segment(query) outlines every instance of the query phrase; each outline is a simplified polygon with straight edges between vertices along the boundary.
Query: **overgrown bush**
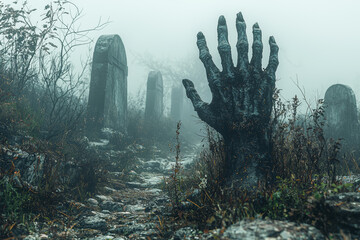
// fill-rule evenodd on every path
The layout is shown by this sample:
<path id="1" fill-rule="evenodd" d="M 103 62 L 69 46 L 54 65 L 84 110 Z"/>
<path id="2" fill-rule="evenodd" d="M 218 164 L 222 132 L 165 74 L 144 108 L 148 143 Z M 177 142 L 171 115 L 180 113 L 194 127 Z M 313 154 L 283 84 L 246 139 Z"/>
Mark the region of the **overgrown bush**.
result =
<path id="1" fill-rule="evenodd" d="M 23 189 L 17 188 L 14 183 L 13 180 L 7 177 L 0 178 L 0 209 L 2 209 L 2 213 L 5 214 L 7 221 L 11 222 L 21 220 L 28 209 L 27 208 L 30 204 L 31 200 L 31 196 L 29 192 Z"/>
<path id="2" fill-rule="evenodd" d="M 173 172 L 169 177 L 168 179 L 165 179 L 165 186 L 169 196 L 172 201 L 173 211 L 176 213 L 181 207 L 181 202 L 185 199 L 182 199 L 182 193 L 183 189 L 182 185 L 182 177 L 181 173 L 183 169 L 182 170 L 180 155 L 180 148 L 181 146 L 179 138 L 180 132 L 181 122 L 178 122 L 176 130 L 176 135 L 175 156 L 175 163 L 173 167 Z"/>
<path id="3" fill-rule="evenodd" d="M 182 175 L 177 178 L 185 178 L 179 188 L 179 182 L 174 180 L 169 186 L 180 189 L 175 200 L 180 201 L 182 208 L 177 207 L 174 217 L 195 224 L 202 229 L 225 227 L 243 218 L 258 218 L 285 219 L 313 223 L 326 232 L 324 225 L 320 226 L 318 223 L 324 221 L 323 216 L 316 208 L 323 203 L 326 196 L 336 192 L 354 190 L 351 184 L 342 185 L 336 178 L 338 171 L 340 159 L 339 154 L 341 147 L 340 141 L 335 141 L 325 138 L 323 130 L 324 122 L 322 100 L 318 101 L 317 106 L 313 109 L 305 117 L 301 117 L 298 113 L 300 102 L 296 96 L 288 103 L 283 103 L 279 97 L 277 91 L 274 97 L 275 102 L 273 111 L 272 132 L 272 168 L 266 181 L 260 184 L 256 192 L 248 192 L 241 189 L 236 189 L 223 184 L 223 173 L 225 157 L 223 141 L 221 137 L 208 128 L 207 142 L 206 147 L 201 153 L 191 172 L 186 173 L 179 171 Z"/>
<path id="4" fill-rule="evenodd" d="M 339 159 L 338 155 L 341 145 L 339 141 L 333 141 L 325 138 L 323 128 L 325 123 L 324 114 L 322 103 L 320 99 L 314 109 L 309 109 L 310 113 L 305 115 L 301 118 L 298 114 L 298 109 L 301 103 L 296 95 L 289 104 L 284 104 L 278 96 L 278 91 L 275 95 L 275 103 L 273 111 L 274 115 L 273 121 L 272 138 L 272 168 L 271 175 L 280 177 L 283 179 L 288 179 L 295 178 L 305 185 L 309 185 L 314 178 L 315 173 L 320 176 L 326 175 L 333 183 L 335 181 Z M 323 180 L 321 177 L 317 178 L 319 182 Z"/>
<path id="5" fill-rule="evenodd" d="M 5 215 L 0 217 L 4 229 L 0 230 L 2 237 L 11 236 L 11 229 L 23 220 L 24 213 L 35 213 L 40 217 L 54 217 L 53 213 L 57 212 L 53 206 L 56 202 L 66 202 L 65 199 L 83 200 L 97 190 L 99 183 L 105 181 L 106 176 L 105 165 L 97 155 L 90 151 L 83 142 L 84 111 L 86 107 L 84 95 L 86 91 L 87 77 L 90 58 L 85 61 L 80 72 L 75 72 L 73 65 L 72 53 L 77 48 L 91 43 L 92 39 L 87 36 L 89 32 L 102 29 L 106 24 L 101 22 L 91 29 L 82 29 L 79 21 L 83 12 L 71 1 L 63 0 L 44 4 L 44 8 L 39 10 L 32 9 L 27 1 L 17 1 L 7 4 L 0 2 L 0 141 L 0 203 L 1 213 Z M 27 155 L 40 155 L 44 156 L 41 175 L 36 187 L 25 184 L 17 184 L 24 182 L 17 168 L 23 167 L 22 171 L 27 171 L 26 164 L 19 165 L 16 158 L 9 160 L 6 151 L 23 152 L 25 161 Z M 34 24 L 30 19 L 42 18 Z M 18 181 L 12 181 L 13 176 Z"/>
<path id="6" fill-rule="evenodd" d="M 15 147 L 11 145 L 0 144 L 0 208 L 3 215 L 0 218 L 0 226 L 6 233 L 3 237 L 13 236 L 11 228 L 21 223 L 31 225 L 31 217 L 36 217 L 41 220 L 58 218 L 58 209 L 59 203 L 66 204 L 69 200 L 84 201 L 98 192 L 103 183 L 107 182 L 107 171 L 106 169 L 109 164 L 97 153 L 90 149 L 86 148 L 86 145 L 80 141 L 56 146 L 51 142 L 30 138 L 23 137 L 23 141 Z M 27 164 L 26 160 L 32 160 L 31 156 L 37 157 L 43 156 L 38 164 L 26 168 Z M 39 181 L 29 183 L 24 175 L 28 176 L 31 168 L 34 169 L 34 173 Z M 22 159 L 16 157 L 17 152 L 12 156 L 8 156 L 14 149 L 18 149 Z M 30 161 L 29 164 L 35 164 Z"/>
<path id="7" fill-rule="evenodd" d="M 41 118 L 41 126 L 42 136 L 48 140 L 58 140 L 66 136 L 71 136 L 79 130 L 79 126 L 85 109 L 84 98 L 86 91 L 87 76 L 89 68 L 90 56 L 83 62 L 81 70 L 75 73 L 71 57 L 74 50 L 79 47 L 90 44 L 93 40 L 87 36 L 90 32 L 102 29 L 107 23 L 100 22 L 91 29 L 82 29 L 79 22 L 83 12 L 71 1 L 64 0 L 51 2 L 45 5 L 43 10 L 32 9 L 26 1 L 16 1 L 11 4 L 0 3 L 0 26 L 1 30 L 0 37 L 1 44 L 0 49 L 0 94 L 1 102 L 14 103 L 19 106 L 26 100 L 26 106 L 31 108 L 31 111 Z M 35 24 L 30 20 L 37 17 L 42 16 L 40 21 Z"/>
<path id="8" fill-rule="evenodd" d="M 0 103 L 0 122 L 1 122 L 9 127 L 16 129 L 33 136 L 39 136 L 39 132 L 41 128 L 42 120 L 41 115 L 37 114 L 29 105 L 28 100 L 23 98 L 16 101 L 12 101 L 4 102 Z"/>

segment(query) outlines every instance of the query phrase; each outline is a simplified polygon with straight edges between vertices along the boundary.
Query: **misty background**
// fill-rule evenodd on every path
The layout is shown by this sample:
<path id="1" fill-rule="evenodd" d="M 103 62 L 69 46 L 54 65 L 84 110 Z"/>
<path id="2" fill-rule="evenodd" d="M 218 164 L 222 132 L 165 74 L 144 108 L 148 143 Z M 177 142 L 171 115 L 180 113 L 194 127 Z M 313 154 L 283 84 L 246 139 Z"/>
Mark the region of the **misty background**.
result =
<path id="1" fill-rule="evenodd" d="M 307 98 L 312 102 L 319 98 L 323 98 L 326 89 L 333 84 L 340 83 L 349 85 L 358 97 L 360 92 L 360 33 L 358 29 L 360 22 L 360 2 L 355 0 L 340 1 L 336 0 L 301 1 L 281 0 L 195 0 L 115 0 L 90 1 L 74 0 L 75 4 L 84 11 L 80 28 L 90 28 L 98 23 L 99 19 L 110 22 L 103 30 L 94 32 L 89 35 L 94 41 L 91 45 L 92 50 L 99 36 L 105 34 L 119 34 L 126 48 L 129 72 L 128 77 L 128 91 L 130 96 L 135 96 L 141 89 L 145 90 L 149 69 L 139 60 L 139 56 L 157 61 L 173 64 L 192 61 L 200 66 L 198 71 L 203 71 L 203 77 L 206 84 L 205 73 L 200 62 L 196 45 L 196 35 L 198 31 L 202 31 L 206 37 L 210 51 L 217 65 L 221 68 L 217 47 L 217 23 L 219 15 L 224 15 L 227 21 L 230 45 L 236 64 L 236 42 L 237 34 L 235 24 L 236 13 L 241 11 L 246 21 L 251 58 L 252 26 L 257 21 L 262 29 L 264 47 L 263 62 L 263 67 L 266 67 L 269 53 L 268 38 L 273 34 L 280 48 L 279 55 L 280 64 L 277 73 L 277 88 L 282 89 L 281 96 L 288 101 L 296 94 L 301 97 L 301 93 L 294 82 L 298 81 L 300 87 L 304 89 Z M 91 54 L 88 47 L 82 47 L 72 54 L 75 66 L 80 63 L 82 57 Z M 47 1 L 29 1 L 30 6 L 42 8 Z M 205 83 L 199 92 L 210 91 Z M 165 75 L 164 86 L 169 81 Z M 210 100 L 208 95 L 204 100 Z M 191 79 L 198 83 L 197 79 Z"/>

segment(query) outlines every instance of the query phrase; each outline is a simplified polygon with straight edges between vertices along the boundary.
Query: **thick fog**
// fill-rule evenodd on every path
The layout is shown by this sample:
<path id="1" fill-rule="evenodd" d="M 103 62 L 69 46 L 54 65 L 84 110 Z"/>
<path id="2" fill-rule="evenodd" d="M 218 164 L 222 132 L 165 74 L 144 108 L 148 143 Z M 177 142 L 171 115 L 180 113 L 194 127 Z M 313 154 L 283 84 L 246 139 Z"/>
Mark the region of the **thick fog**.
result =
<path id="1" fill-rule="evenodd" d="M 206 37 L 210 51 L 220 68 L 217 48 L 217 23 L 219 15 L 224 15 L 227 21 L 233 56 L 236 56 L 236 34 L 235 21 L 236 13 L 241 11 L 247 24 L 248 38 L 251 46 L 252 36 L 251 31 L 253 23 L 258 22 L 263 34 L 264 49 L 263 66 L 266 67 L 269 52 L 268 41 L 269 36 L 274 36 L 280 48 L 279 57 L 280 64 L 277 73 L 277 87 L 281 89 L 283 98 L 289 99 L 296 94 L 301 95 L 295 83 L 297 80 L 300 87 L 304 87 L 306 96 L 312 101 L 316 98 L 323 98 L 326 89 L 331 85 L 337 83 L 342 83 L 350 86 L 358 96 L 360 92 L 360 33 L 358 29 L 360 21 L 360 2 L 356 0 L 339 1 L 331 0 L 305 0 L 301 1 L 279 0 L 248 1 L 230 0 L 184 0 L 180 1 L 168 0 L 112 0 L 92 1 L 76 0 L 75 3 L 83 10 L 82 27 L 90 27 L 96 25 L 99 19 L 111 21 L 105 29 L 91 34 L 94 40 L 93 47 L 98 37 L 103 34 L 119 34 L 123 41 L 126 48 L 129 68 L 128 83 L 130 95 L 136 93 L 139 88 L 143 88 L 148 74 L 148 69 L 138 62 L 136 56 L 149 56 L 162 61 L 181 61 L 192 60 L 198 53 L 196 46 L 196 35 L 198 31 L 202 31 Z M 78 61 L 80 55 L 86 55 L 89 49 L 85 48 L 74 54 L 74 63 Z M 44 6 L 44 2 L 30 1 L 30 5 Z"/>

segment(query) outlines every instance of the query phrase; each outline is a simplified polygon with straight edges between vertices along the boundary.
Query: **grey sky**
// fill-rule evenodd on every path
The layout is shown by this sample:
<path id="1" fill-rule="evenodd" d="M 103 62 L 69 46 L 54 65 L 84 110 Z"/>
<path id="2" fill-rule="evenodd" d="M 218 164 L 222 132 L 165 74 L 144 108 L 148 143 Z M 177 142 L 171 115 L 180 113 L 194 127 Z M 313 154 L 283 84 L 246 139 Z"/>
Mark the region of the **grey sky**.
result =
<path id="1" fill-rule="evenodd" d="M 82 9 L 85 15 L 82 20 L 83 27 L 94 25 L 101 16 L 105 21 L 108 17 L 111 22 L 104 30 L 93 35 L 94 41 L 102 34 L 108 34 L 115 33 L 120 35 L 126 48 L 129 66 L 129 91 L 134 92 L 143 84 L 147 76 L 147 72 L 137 65 L 131 53 L 142 53 L 146 52 L 158 58 L 173 59 L 183 59 L 197 51 L 196 44 L 196 35 L 199 30 L 205 34 L 212 55 L 217 58 L 217 20 L 220 15 L 224 15 L 228 23 L 230 43 L 235 57 L 236 32 L 235 23 L 236 12 L 241 11 L 246 21 L 249 41 L 252 42 L 251 28 L 254 23 L 258 22 L 263 32 L 264 52 L 263 65 L 267 65 L 268 51 L 268 39 L 270 35 L 274 36 L 280 48 L 279 57 L 280 63 L 277 73 L 277 87 L 283 89 L 282 95 L 288 99 L 299 92 L 293 82 L 298 75 L 299 84 L 305 87 L 307 96 L 312 99 L 317 96 L 322 97 L 329 86 L 335 83 L 343 83 L 352 87 L 359 99 L 360 89 L 360 29 L 360 0 L 303 0 L 299 1 L 287 0 L 119 0 L 98 0 L 94 1 L 76 0 L 74 2 Z M 43 4 L 43 1 L 35 0 L 29 4 Z"/>

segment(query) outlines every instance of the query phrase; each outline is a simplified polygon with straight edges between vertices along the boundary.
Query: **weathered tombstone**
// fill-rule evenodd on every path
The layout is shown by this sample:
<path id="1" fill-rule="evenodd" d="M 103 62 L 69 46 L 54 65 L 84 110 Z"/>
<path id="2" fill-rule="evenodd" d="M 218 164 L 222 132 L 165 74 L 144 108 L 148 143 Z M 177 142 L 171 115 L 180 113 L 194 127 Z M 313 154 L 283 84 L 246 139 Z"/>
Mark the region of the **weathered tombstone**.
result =
<path id="1" fill-rule="evenodd" d="M 325 133 L 327 137 L 332 138 L 336 140 L 340 138 L 344 139 L 347 144 L 351 143 L 350 145 L 357 143 L 359 138 L 359 125 L 357 111 L 356 100 L 355 95 L 352 89 L 348 86 L 340 84 L 335 84 L 328 88 L 325 94 L 324 100 L 325 112 L 326 125 L 325 129 Z"/>
<path id="2" fill-rule="evenodd" d="M 96 43 L 93 57 L 89 97 L 87 111 L 87 134 L 91 136 L 96 132 L 103 128 L 109 128 L 126 133 L 127 105 L 127 79 L 128 71 L 126 54 L 122 39 L 117 35 L 101 35 Z"/>
<path id="3" fill-rule="evenodd" d="M 175 87 L 172 89 L 171 98 L 171 110 L 170 115 L 172 119 L 176 121 L 180 121 L 182 119 L 183 103 L 184 96 L 183 95 L 183 88 L 181 87 Z"/>
<path id="4" fill-rule="evenodd" d="M 158 71 L 151 71 L 148 76 L 147 85 L 146 101 L 145 114 L 145 118 L 147 121 L 151 121 L 160 119 L 163 113 L 163 81 L 161 73 Z"/>

